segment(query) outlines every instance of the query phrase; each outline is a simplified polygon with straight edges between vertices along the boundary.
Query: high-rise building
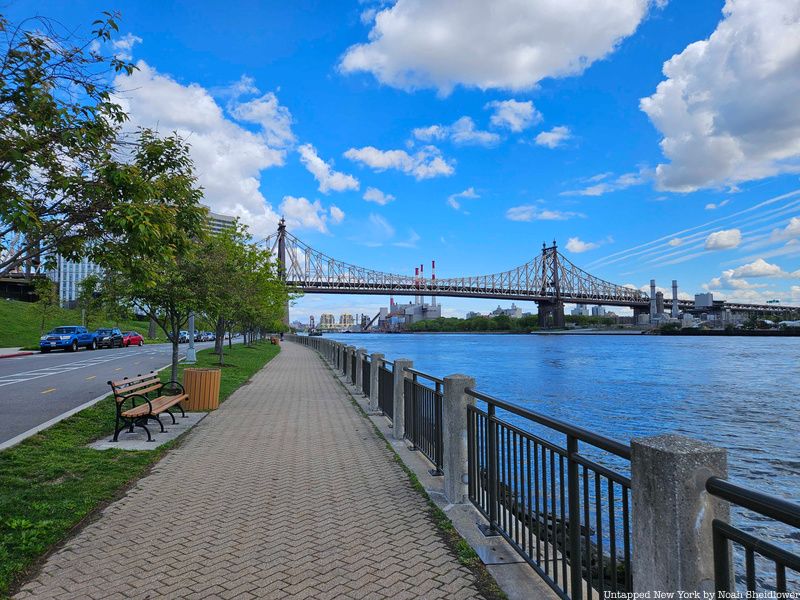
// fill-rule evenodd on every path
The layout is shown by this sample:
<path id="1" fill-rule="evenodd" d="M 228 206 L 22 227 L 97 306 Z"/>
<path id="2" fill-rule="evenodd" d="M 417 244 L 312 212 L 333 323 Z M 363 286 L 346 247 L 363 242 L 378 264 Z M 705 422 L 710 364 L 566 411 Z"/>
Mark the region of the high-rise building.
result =
<path id="1" fill-rule="evenodd" d="M 236 218 L 231 216 L 221 214 L 213 212 L 209 209 L 208 212 L 208 227 L 212 234 L 216 234 L 227 228 L 231 227 L 235 224 Z"/>
<path id="2" fill-rule="evenodd" d="M 607 316 L 606 315 L 606 309 L 602 306 L 592 306 L 591 311 L 592 316 L 599 317 Z"/>
<path id="3" fill-rule="evenodd" d="M 329 313 L 321 313 L 319 321 L 319 328 L 329 329 L 335 327 L 335 319 L 333 314 Z"/>
<path id="4" fill-rule="evenodd" d="M 585 304 L 577 304 L 575 308 L 570 312 L 574 316 L 589 316 L 590 312 L 589 307 Z"/>
<path id="5" fill-rule="evenodd" d="M 62 307 L 72 307 L 78 298 L 80 291 L 80 285 L 83 280 L 90 275 L 95 275 L 102 276 L 103 272 L 102 268 L 85 258 L 78 262 L 69 261 L 59 255 L 56 260 L 56 268 L 51 272 L 51 277 L 58 285 L 58 292 L 59 302 Z"/>
<path id="6" fill-rule="evenodd" d="M 351 327 L 355 324 L 355 321 L 353 315 L 349 313 L 342 313 L 339 318 L 339 325 L 344 328 Z"/>

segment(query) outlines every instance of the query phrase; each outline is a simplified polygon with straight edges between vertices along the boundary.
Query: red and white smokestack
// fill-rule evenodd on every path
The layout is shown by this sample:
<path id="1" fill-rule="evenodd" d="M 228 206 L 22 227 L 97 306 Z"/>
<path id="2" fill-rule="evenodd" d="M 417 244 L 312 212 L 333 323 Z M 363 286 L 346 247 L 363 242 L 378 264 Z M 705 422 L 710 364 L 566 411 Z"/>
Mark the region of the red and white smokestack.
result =
<path id="1" fill-rule="evenodd" d="M 424 291 L 425 287 L 424 274 L 424 266 L 422 263 L 420 266 L 420 272 L 421 282 L 420 280 L 422 290 Z M 424 294 L 420 296 L 420 304 L 424 304 Z"/>
<path id="2" fill-rule="evenodd" d="M 435 286 L 435 260 L 432 260 L 431 273 L 432 271 L 431 277 L 431 281 L 433 286 Z M 432 307 L 436 307 L 436 296 L 432 295 L 431 299 L 431 303 Z"/>
<path id="3" fill-rule="evenodd" d="M 415 280 L 414 284 L 417 291 L 419 290 L 419 268 L 415 266 Z M 419 304 L 419 296 L 417 292 L 414 297 L 415 304 Z"/>

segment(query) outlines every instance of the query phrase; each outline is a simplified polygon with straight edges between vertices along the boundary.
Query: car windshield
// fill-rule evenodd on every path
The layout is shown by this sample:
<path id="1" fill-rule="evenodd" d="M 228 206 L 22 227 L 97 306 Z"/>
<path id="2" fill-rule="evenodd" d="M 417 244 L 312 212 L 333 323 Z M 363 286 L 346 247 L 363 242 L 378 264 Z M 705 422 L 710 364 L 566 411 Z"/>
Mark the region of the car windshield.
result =
<path id="1" fill-rule="evenodd" d="M 58 334 L 70 334 L 75 333 L 77 328 L 75 327 L 58 327 L 53 330 L 49 333 Z"/>
<path id="2" fill-rule="evenodd" d="M 110 334 L 112 333 L 112 329 L 98 329 L 96 332 L 96 333 L 101 334 Z"/>
<path id="3" fill-rule="evenodd" d="M 127 336 L 134 335 L 134 332 L 127 331 L 122 333 L 124 334 L 122 335 Z"/>

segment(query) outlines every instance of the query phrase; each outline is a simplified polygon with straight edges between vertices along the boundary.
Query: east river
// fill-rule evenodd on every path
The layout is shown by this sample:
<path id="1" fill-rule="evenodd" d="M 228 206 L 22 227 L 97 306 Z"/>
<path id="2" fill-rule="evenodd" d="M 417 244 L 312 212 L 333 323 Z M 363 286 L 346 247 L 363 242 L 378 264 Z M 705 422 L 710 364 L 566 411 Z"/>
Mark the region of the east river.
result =
<path id="1" fill-rule="evenodd" d="M 416 369 L 441 377 L 458 372 L 475 377 L 477 390 L 626 443 L 633 437 L 673 432 L 703 440 L 728 449 L 730 480 L 800 503 L 800 338 L 716 337 L 669 337 L 634 335 L 545 335 L 433 334 L 344 334 L 324 336 L 386 355 L 386 359 L 409 358 Z M 774 527 L 770 522 L 738 510 L 734 520 L 800 552 L 798 532 Z"/>

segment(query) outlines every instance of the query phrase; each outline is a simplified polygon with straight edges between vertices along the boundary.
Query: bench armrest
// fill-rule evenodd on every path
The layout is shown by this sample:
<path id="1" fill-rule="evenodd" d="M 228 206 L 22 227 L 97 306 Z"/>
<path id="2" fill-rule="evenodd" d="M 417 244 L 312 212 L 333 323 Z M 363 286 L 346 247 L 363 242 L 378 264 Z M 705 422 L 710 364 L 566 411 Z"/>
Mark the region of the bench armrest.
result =
<path id="1" fill-rule="evenodd" d="M 135 402 L 133 398 L 141 398 L 144 402 L 140 404 L 146 403 L 149 407 L 149 411 L 151 414 L 153 409 L 151 401 L 144 395 L 142 394 L 132 394 L 123 399 L 123 401 L 130 398 L 131 402 L 131 408 L 137 407 Z"/>
<path id="2" fill-rule="evenodd" d="M 177 395 L 181 395 L 185 394 L 185 389 L 182 384 L 176 381 L 170 381 L 163 384 L 160 393 L 163 395 L 168 395 L 172 396 Z"/>

